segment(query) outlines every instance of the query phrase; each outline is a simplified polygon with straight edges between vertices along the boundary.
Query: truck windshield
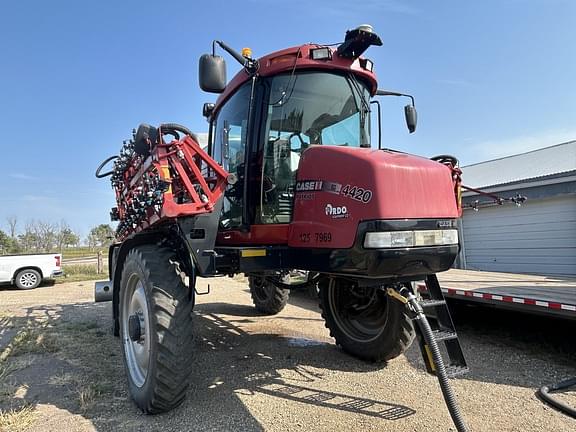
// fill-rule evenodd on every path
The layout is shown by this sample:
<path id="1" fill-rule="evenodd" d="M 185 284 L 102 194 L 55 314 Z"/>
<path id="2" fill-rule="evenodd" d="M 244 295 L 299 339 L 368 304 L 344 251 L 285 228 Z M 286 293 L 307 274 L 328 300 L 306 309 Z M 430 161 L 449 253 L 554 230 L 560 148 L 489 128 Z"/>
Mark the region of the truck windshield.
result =
<path id="1" fill-rule="evenodd" d="M 316 71 L 293 74 L 279 75 L 267 80 L 269 91 L 266 130 L 269 141 L 284 139 L 289 141 L 292 147 L 305 147 L 311 144 L 370 147 L 369 128 L 369 93 L 365 85 L 354 78 Z"/>
<path id="2" fill-rule="evenodd" d="M 268 97 L 264 137 L 265 139 L 261 181 L 259 223 L 290 223 L 292 213 L 293 191 L 300 156 L 310 145 L 321 145 L 363 147 L 370 147 L 369 112 L 369 91 L 365 85 L 352 76 L 346 76 L 316 71 L 282 75 L 264 79 Z"/>

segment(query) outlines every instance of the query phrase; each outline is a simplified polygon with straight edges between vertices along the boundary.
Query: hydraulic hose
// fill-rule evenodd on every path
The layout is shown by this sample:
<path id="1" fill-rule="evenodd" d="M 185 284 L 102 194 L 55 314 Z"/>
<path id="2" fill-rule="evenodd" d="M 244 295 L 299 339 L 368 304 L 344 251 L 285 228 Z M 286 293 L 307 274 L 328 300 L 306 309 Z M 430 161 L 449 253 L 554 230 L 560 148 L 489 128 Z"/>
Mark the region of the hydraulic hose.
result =
<path id="1" fill-rule="evenodd" d="M 538 390 L 537 394 L 541 399 L 557 409 L 570 416 L 576 419 L 576 409 L 573 407 L 553 397 L 548 393 L 552 391 L 556 391 L 568 388 L 576 385 L 576 377 L 562 381 L 556 384 L 542 387 Z"/>
<path id="2" fill-rule="evenodd" d="M 449 379 L 447 375 L 445 366 L 439 348 L 435 339 L 431 328 L 421 306 L 418 302 L 416 296 L 406 288 L 402 288 L 401 293 L 406 299 L 412 311 L 415 315 L 414 319 L 417 323 L 420 329 L 426 343 L 430 349 L 436 369 L 436 373 L 442 393 L 452 420 L 458 432 L 468 432 L 469 430 L 466 425 L 452 389 L 449 383 Z"/>
<path id="3" fill-rule="evenodd" d="M 119 157 L 115 155 L 108 158 L 103 161 L 99 166 L 96 171 L 95 176 L 98 178 L 104 178 L 104 177 L 112 175 L 114 171 L 112 170 L 105 173 L 100 172 L 106 164 L 110 163 L 109 162 L 118 158 Z"/>
<path id="4" fill-rule="evenodd" d="M 171 130 L 180 132 L 186 134 L 184 135 L 189 135 L 196 141 L 198 140 L 197 136 L 194 133 L 184 126 L 178 124 L 172 123 L 166 123 L 160 125 L 160 128 L 166 130 Z"/>

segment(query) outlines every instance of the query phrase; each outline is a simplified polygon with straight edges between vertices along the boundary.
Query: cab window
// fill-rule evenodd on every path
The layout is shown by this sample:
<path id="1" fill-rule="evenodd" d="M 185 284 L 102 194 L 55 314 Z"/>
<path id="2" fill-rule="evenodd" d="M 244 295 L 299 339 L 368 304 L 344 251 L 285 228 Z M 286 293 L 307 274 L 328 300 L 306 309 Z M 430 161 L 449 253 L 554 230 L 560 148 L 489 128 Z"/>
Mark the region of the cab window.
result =
<path id="1" fill-rule="evenodd" d="M 214 130 L 214 142 L 212 148 L 212 157 L 224 167 L 228 172 L 237 176 L 238 181 L 233 185 L 229 185 L 225 191 L 221 224 L 224 229 L 241 226 L 242 220 L 244 170 L 250 93 L 250 85 L 248 82 L 238 90 L 225 104 L 217 115 Z"/>

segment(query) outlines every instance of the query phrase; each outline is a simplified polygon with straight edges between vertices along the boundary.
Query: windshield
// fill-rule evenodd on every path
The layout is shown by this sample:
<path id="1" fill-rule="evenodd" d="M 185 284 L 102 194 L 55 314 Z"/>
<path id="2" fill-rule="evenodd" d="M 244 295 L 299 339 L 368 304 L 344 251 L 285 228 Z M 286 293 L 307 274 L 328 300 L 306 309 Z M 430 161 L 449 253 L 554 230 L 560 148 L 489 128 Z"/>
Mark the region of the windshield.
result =
<path id="1" fill-rule="evenodd" d="M 370 147 L 369 120 L 369 93 L 366 86 L 352 76 L 348 77 L 317 71 L 276 76 L 268 80 L 270 88 L 268 100 L 268 112 L 266 128 L 268 140 L 287 139 L 293 147 L 305 147 L 311 144 Z"/>
<path id="2" fill-rule="evenodd" d="M 365 85 L 352 76 L 345 76 L 315 71 L 293 74 L 280 75 L 264 80 L 268 95 L 267 112 L 264 135 L 265 139 L 260 188 L 260 200 L 259 223 L 289 223 L 291 219 L 296 174 L 302 152 L 312 145 L 321 145 L 363 147 L 370 147 L 369 118 L 369 92 Z"/>

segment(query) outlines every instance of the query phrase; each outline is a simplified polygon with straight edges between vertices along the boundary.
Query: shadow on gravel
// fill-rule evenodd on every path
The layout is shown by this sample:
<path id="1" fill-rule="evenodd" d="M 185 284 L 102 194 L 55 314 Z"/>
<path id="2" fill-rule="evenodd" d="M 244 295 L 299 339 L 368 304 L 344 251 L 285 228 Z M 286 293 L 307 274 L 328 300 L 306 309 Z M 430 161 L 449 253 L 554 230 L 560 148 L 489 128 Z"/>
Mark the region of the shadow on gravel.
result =
<path id="1" fill-rule="evenodd" d="M 251 316 L 257 321 L 258 317 L 253 308 L 242 307 L 239 320 L 224 320 L 216 314 L 236 315 L 231 311 L 237 306 L 220 303 L 198 305 L 197 312 L 204 327 L 202 332 L 204 336 L 202 349 L 215 353 L 220 360 L 216 365 L 210 364 L 206 365 L 212 372 L 198 378 L 205 383 L 200 388 L 205 386 L 221 392 L 227 388 L 245 395 L 262 394 L 296 402 L 388 420 L 396 420 L 412 415 L 416 412 L 408 407 L 384 401 L 363 398 L 352 395 L 322 390 L 323 374 L 314 369 L 324 369 L 349 372 L 366 372 L 381 369 L 382 365 L 362 363 L 335 349 L 334 345 L 303 338 L 289 338 L 268 334 L 246 334 L 236 323 L 246 323 L 244 317 Z M 287 317 L 275 317 L 274 319 L 298 319 Z M 216 375 L 217 381 L 205 381 Z M 304 323 L 311 319 L 301 319 Z M 196 385 L 200 384 L 197 378 Z"/>
<path id="2" fill-rule="evenodd" d="M 62 417 L 62 411 L 78 415 L 87 420 L 97 431 L 137 430 L 141 431 L 220 430 L 258 431 L 264 428 L 249 410 L 251 400 L 258 400 L 270 409 L 292 402 L 325 409 L 325 415 L 334 410 L 390 421 L 401 419 L 416 414 L 412 408 L 386 401 L 362 398 L 355 395 L 323 390 L 323 376 L 331 371 L 362 372 L 373 371 L 383 367 L 360 362 L 335 349 L 334 345 L 301 338 L 287 338 L 272 334 L 248 334 L 239 325 L 260 318 L 252 307 L 218 303 L 197 305 L 195 312 L 196 355 L 192 360 L 196 366 L 188 396 L 182 406 L 169 413 L 147 417 L 137 409 L 128 396 L 122 361 L 119 340 L 111 335 L 111 304 L 78 303 L 74 304 L 29 307 L 23 316 L 11 317 L 4 316 L 0 321 L 0 410 L 14 410 L 41 405 L 55 408 L 52 423 L 33 424 L 31 430 L 58 430 L 59 421 L 71 419 Z"/>
<path id="3" fill-rule="evenodd" d="M 537 389 L 543 385 L 576 375 L 576 320 L 567 320 L 475 305 L 455 300 L 449 300 L 449 307 L 471 372 L 459 378 L 463 379 L 496 383 Z M 406 355 L 411 364 L 416 368 L 423 370 L 424 366 L 418 349 L 411 349 Z"/>

